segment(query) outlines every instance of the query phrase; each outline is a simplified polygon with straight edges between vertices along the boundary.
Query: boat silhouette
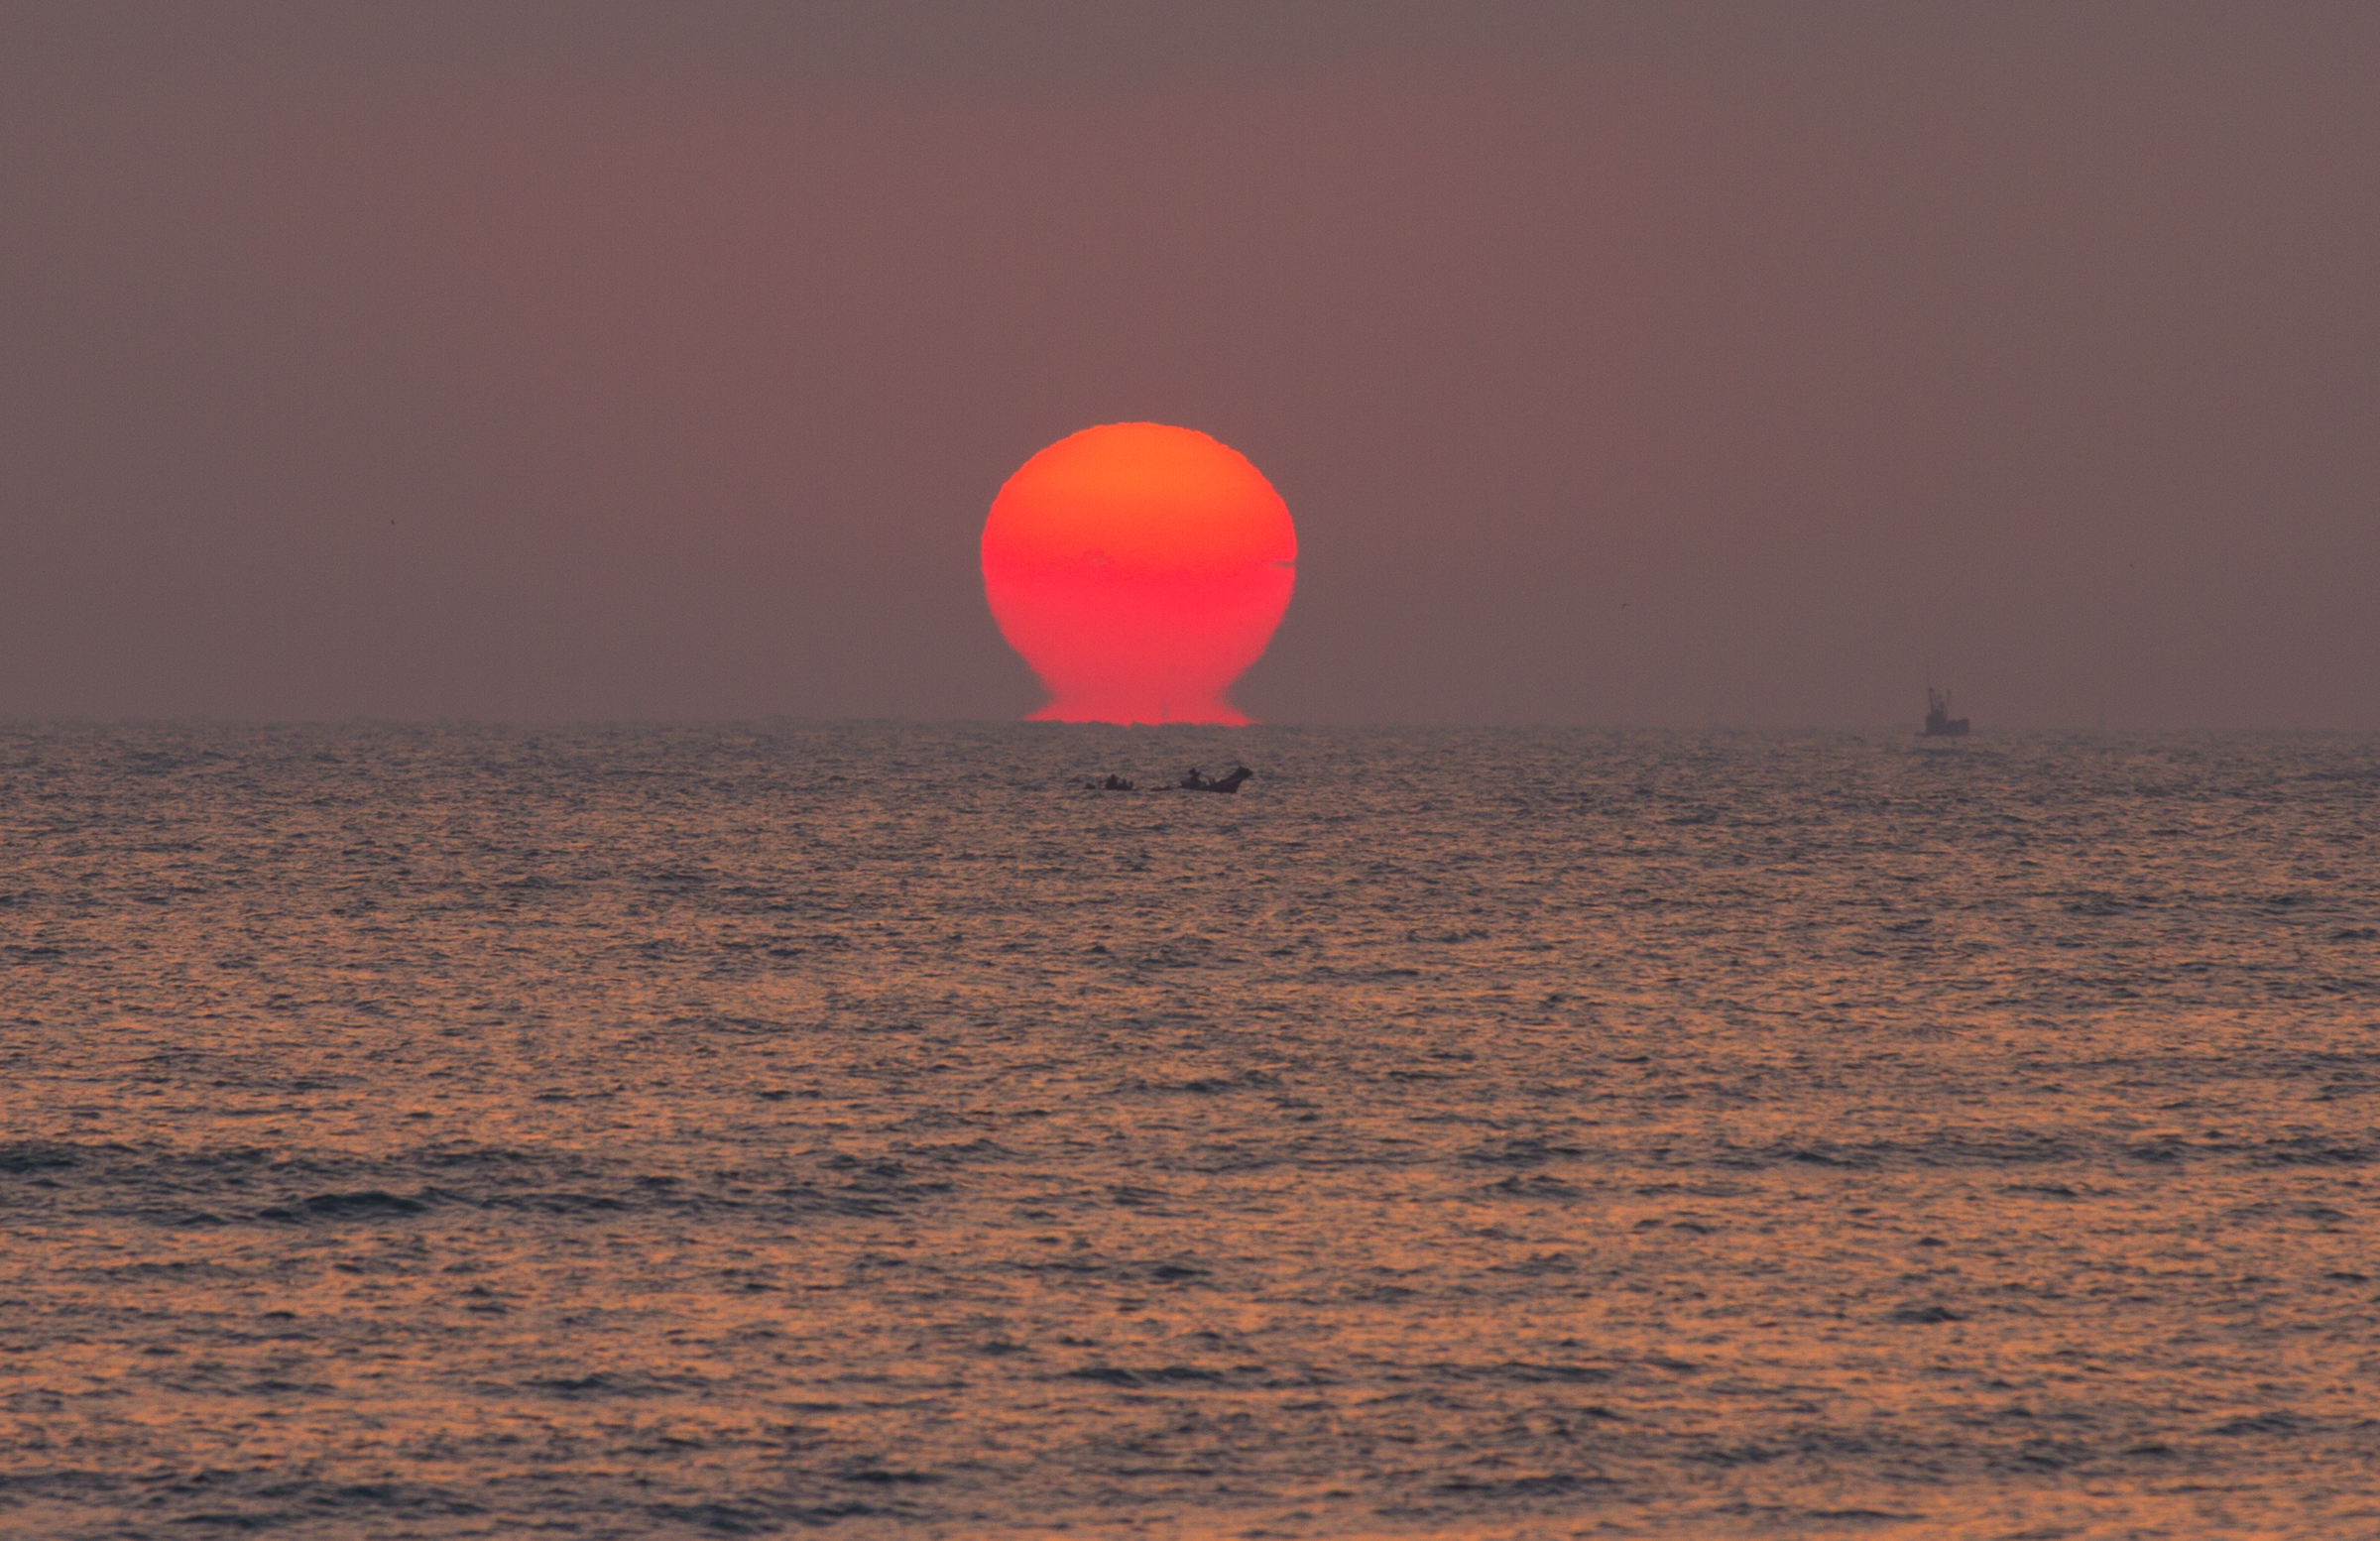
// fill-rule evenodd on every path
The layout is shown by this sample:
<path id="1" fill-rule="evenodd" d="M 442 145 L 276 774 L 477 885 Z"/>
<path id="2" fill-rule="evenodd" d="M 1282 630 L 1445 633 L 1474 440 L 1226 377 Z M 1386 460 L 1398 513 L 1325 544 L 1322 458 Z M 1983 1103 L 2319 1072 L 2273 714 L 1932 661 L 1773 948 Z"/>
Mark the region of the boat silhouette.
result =
<path id="1" fill-rule="evenodd" d="M 1226 776 L 1211 779 L 1204 776 L 1196 767 L 1191 768 L 1188 773 L 1178 784 L 1180 789 L 1200 790 L 1235 795 L 1242 784 L 1254 773 L 1243 765 Z"/>
<path id="2" fill-rule="evenodd" d="M 1927 689 L 1929 709 L 1921 737 L 1964 737 L 1970 734 L 1970 720 L 1964 717 L 1955 719 L 1949 716 L 1949 698 L 1946 692 L 1938 692 L 1929 685 Z"/>

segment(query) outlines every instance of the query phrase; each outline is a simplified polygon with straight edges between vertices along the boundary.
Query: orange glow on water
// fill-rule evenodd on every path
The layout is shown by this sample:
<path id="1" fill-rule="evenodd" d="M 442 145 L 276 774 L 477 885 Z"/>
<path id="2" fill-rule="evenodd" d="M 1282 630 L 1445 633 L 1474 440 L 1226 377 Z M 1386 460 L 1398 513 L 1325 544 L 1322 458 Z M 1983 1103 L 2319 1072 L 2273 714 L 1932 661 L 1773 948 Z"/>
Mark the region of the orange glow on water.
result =
<path id="1" fill-rule="evenodd" d="M 992 506 L 981 544 L 987 599 L 1007 641 L 1031 664 L 1053 697 L 1031 720 L 1079 722 L 1247 724 L 1224 692 L 1261 654 L 1289 602 L 1295 579 L 1296 537 L 1287 507 L 1265 478 L 1239 452 L 1196 430 L 1144 422 L 1087 428 L 1037 453 L 1006 483 Z"/>

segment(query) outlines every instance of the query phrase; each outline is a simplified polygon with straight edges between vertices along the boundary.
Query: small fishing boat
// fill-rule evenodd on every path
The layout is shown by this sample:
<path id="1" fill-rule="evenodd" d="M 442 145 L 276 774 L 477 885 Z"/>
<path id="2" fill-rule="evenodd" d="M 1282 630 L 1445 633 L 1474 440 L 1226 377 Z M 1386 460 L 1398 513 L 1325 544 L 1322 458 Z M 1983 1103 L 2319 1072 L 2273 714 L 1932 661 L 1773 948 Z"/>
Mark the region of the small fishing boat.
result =
<path id="1" fill-rule="evenodd" d="M 1236 794 L 1242 784 L 1252 776 L 1253 772 L 1243 765 L 1226 776 L 1211 779 L 1204 776 L 1196 767 L 1191 768 L 1188 773 L 1179 783 L 1179 788 L 1230 794 Z"/>
<path id="2" fill-rule="evenodd" d="M 1953 719 L 1949 714 L 1949 699 L 1947 693 L 1935 691 L 1929 684 L 1927 690 L 1929 709 L 1921 737 L 1964 737 L 1970 734 L 1970 720 L 1964 717 Z"/>

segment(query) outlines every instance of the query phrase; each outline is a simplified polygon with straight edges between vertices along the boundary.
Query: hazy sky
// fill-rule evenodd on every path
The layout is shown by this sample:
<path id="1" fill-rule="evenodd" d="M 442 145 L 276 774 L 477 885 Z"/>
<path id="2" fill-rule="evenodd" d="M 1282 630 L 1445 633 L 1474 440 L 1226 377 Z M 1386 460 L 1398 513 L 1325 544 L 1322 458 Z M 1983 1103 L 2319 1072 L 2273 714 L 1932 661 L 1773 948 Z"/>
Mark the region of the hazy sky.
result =
<path id="1" fill-rule="evenodd" d="M 1297 600 L 1238 699 L 1265 720 L 1913 726 L 1928 666 L 1979 725 L 2306 726 L 2380 725 L 2380 5 L 1694 5 L 1096 4 L 156 3 L 0 4 L 0 716 L 464 717 L 1018 716 L 1041 697 L 985 609 L 976 540 L 1000 483 L 1042 445 L 1091 423 L 1147 418 L 1203 428 L 1249 454 L 1288 500 L 1302 538 Z"/>

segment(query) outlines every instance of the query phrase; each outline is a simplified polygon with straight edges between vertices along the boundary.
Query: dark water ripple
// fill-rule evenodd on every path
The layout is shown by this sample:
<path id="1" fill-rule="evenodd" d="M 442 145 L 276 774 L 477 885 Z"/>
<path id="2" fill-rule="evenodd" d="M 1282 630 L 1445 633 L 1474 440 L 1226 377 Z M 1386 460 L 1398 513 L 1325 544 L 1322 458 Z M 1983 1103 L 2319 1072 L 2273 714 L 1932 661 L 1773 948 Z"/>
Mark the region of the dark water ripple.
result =
<path id="1" fill-rule="evenodd" d="M 0 737 L 0 1533 L 41 1537 L 915 1534 L 2104 1537 L 2380 1535 L 2380 743 L 2335 737 L 1914 741 L 1813 737 L 776 726 L 763 729 L 27 728 Z M 1080 778 L 1241 758 L 1263 772 L 1242 797 L 1085 794 Z"/>

